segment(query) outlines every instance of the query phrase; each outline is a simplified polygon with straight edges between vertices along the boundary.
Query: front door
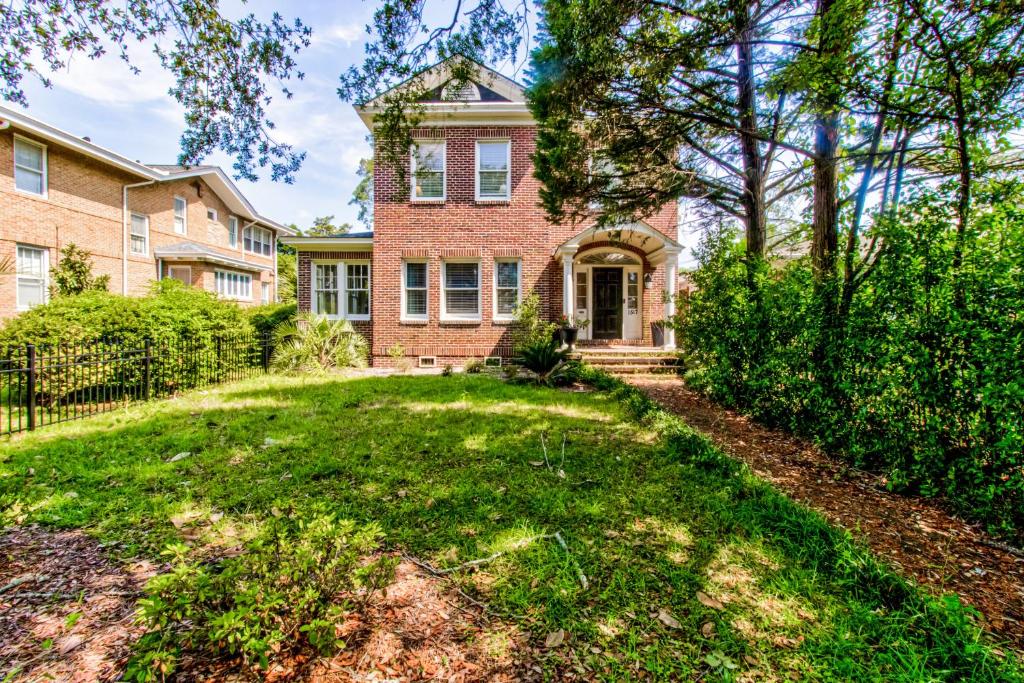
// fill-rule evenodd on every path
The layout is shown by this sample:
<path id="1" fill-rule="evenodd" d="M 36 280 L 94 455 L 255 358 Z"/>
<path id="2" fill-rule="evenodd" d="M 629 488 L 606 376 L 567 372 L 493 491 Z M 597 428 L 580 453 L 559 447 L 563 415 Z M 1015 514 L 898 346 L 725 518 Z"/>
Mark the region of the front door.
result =
<path id="1" fill-rule="evenodd" d="M 615 268 L 593 268 L 593 275 L 594 304 L 593 311 L 593 338 L 598 339 L 622 339 L 622 316 L 623 306 L 622 283 L 622 268 Z"/>

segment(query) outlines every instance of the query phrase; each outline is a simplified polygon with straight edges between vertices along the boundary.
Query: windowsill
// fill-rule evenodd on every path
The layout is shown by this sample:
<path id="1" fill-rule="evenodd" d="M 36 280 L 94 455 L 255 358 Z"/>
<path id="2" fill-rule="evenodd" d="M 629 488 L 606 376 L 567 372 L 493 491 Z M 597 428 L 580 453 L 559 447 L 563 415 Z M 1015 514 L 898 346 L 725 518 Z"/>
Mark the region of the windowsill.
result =
<path id="1" fill-rule="evenodd" d="M 429 323 L 429 318 L 400 318 L 400 324 L 405 325 L 412 325 L 423 326 Z"/>
<path id="2" fill-rule="evenodd" d="M 445 196 L 440 198 L 424 198 L 410 199 L 410 204 L 435 205 L 444 204 L 446 200 Z"/>
<path id="3" fill-rule="evenodd" d="M 507 326 L 515 323 L 515 319 L 512 317 L 494 317 L 491 322 L 495 325 Z"/>
<path id="4" fill-rule="evenodd" d="M 474 201 L 478 204 L 510 204 L 510 197 L 496 198 L 476 197 Z"/>
<path id="5" fill-rule="evenodd" d="M 23 195 L 29 197 L 35 198 L 41 200 L 48 200 L 48 193 L 38 193 L 22 189 L 15 187 L 15 193 Z"/>
<path id="6" fill-rule="evenodd" d="M 442 317 L 439 322 L 443 325 L 461 325 L 474 326 L 482 324 L 482 317 L 470 318 L 462 318 Z"/>

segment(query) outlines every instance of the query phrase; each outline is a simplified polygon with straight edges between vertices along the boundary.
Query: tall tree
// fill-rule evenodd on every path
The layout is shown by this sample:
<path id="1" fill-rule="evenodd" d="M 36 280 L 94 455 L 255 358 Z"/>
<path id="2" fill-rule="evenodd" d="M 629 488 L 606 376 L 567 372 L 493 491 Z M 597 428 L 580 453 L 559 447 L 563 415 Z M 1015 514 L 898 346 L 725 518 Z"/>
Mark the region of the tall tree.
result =
<path id="1" fill-rule="evenodd" d="M 285 84 L 291 77 L 302 79 L 294 55 L 309 45 L 310 29 L 297 19 L 290 22 L 276 12 L 265 22 L 250 14 L 234 19 L 222 13 L 218 0 L 136 0 L 126 3 L 109 0 L 14 0 L 0 9 L 0 98 L 26 106 L 30 103 L 21 84 L 26 76 L 37 76 L 47 88 L 52 84 L 48 74 L 63 69 L 78 55 L 94 60 L 115 52 L 132 72 L 140 72 L 130 52 L 149 47 L 176 80 L 168 93 L 184 107 L 186 128 L 181 140 L 180 163 L 194 164 L 218 149 L 233 157 L 236 175 L 254 181 L 260 168 L 269 167 L 273 179 L 291 182 L 305 155 L 274 138 L 274 125 L 266 109 L 273 97 L 272 83 L 278 84 L 282 96 L 292 97 Z"/>
<path id="2" fill-rule="evenodd" d="M 368 230 L 372 230 L 374 222 L 373 209 L 374 191 L 373 187 L 374 175 L 374 161 L 372 157 L 361 159 L 357 173 L 360 179 L 349 201 L 349 205 L 358 206 L 358 218 Z"/>

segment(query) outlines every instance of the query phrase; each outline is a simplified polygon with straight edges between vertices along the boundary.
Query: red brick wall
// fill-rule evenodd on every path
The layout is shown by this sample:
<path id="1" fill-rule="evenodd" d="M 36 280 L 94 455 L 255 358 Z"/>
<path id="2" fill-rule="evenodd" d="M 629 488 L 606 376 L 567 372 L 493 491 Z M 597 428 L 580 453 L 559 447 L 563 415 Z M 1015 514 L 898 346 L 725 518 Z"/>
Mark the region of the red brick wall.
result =
<path id="1" fill-rule="evenodd" d="M 399 341 L 410 356 L 435 355 L 444 361 L 495 355 L 509 355 L 509 323 L 492 320 L 493 272 L 496 256 L 520 256 L 523 295 L 536 291 L 553 319 L 562 311 L 562 263 L 552 258 L 555 248 L 581 231 L 583 226 L 549 224 L 539 204 L 539 181 L 534 178 L 531 157 L 535 149 L 536 127 L 451 127 L 421 131 L 422 136 L 443 136 L 446 141 L 446 201 L 441 205 L 408 202 L 408 193 L 400 190 L 396 173 L 380 164 L 376 166 L 372 308 L 373 314 L 373 352 L 376 363 L 388 364 L 387 349 Z M 447 323 L 440 320 L 441 265 L 446 256 L 479 258 L 482 320 L 477 323 Z M 511 199 L 501 203 L 475 201 L 475 140 L 485 138 L 511 139 Z M 410 323 L 400 321 L 402 257 L 415 257 L 428 259 L 428 322 Z M 662 318 L 663 267 L 655 269 L 653 287 L 645 292 L 644 338 L 650 339 L 650 321 Z M 673 204 L 646 221 L 673 239 L 677 229 L 676 208 Z"/>
<path id="2" fill-rule="evenodd" d="M 372 297 L 375 290 L 374 275 L 374 265 L 370 252 L 359 252 L 330 250 L 328 251 L 303 251 L 298 253 L 297 266 L 297 290 L 296 294 L 298 310 L 308 312 L 311 308 L 311 280 L 312 262 L 319 259 L 332 260 L 371 260 L 371 321 L 352 321 L 353 327 L 364 336 L 372 350 L 373 346 L 373 326 L 374 304 Z"/>
<path id="3" fill-rule="evenodd" d="M 110 290 L 119 294 L 122 290 L 123 227 L 122 208 L 122 189 L 125 184 L 142 182 L 144 178 L 124 172 L 56 144 L 47 143 L 47 196 L 41 197 L 16 191 L 14 182 L 13 147 L 14 133 L 43 143 L 30 133 L 12 129 L 0 131 L 0 259 L 9 258 L 13 261 L 19 243 L 48 249 L 50 267 L 57 265 L 59 249 L 71 242 L 90 253 L 95 275 L 110 275 Z M 150 217 L 149 255 L 143 256 L 129 253 L 128 290 L 129 295 L 143 295 L 158 274 L 153 249 L 185 240 L 201 243 L 234 258 L 254 263 L 265 269 L 254 276 L 253 300 L 242 304 L 260 304 L 258 280 L 274 281 L 274 259 L 243 253 L 241 231 L 246 221 L 240 220 L 238 247 L 229 248 L 227 238 L 228 208 L 202 180 L 198 180 L 202 190 L 201 198 L 194 184 L 197 180 L 189 179 L 129 189 L 129 209 Z M 0 319 L 16 314 L 16 278 L 12 275 L 0 276 Z M 173 195 L 183 196 L 188 202 L 188 234 L 183 236 L 173 232 Z M 198 280 L 205 288 L 213 290 L 212 269 L 193 262 L 193 273 L 210 271 L 210 277 Z M 207 207 L 217 208 L 219 221 L 211 224 L 207 219 Z"/>

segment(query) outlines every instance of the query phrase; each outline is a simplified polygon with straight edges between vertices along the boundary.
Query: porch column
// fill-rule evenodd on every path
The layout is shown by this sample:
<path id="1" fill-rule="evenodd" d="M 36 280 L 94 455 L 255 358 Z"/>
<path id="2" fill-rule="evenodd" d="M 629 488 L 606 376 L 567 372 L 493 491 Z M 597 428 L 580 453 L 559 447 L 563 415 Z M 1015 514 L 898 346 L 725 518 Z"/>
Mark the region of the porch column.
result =
<path id="1" fill-rule="evenodd" d="M 562 252 L 563 274 L 563 314 L 571 320 L 574 314 L 573 307 L 573 262 L 575 253 Z"/>
<path id="2" fill-rule="evenodd" d="M 678 275 L 678 251 L 670 251 L 666 250 L 665 271 L 665 305 L 664 316 L 666 323 L 664 330 L 664 348 L 669 350 L 676 349 L 674 328 L 667 324 L 674 318 L 676 309 L 675 300 Z"/>

